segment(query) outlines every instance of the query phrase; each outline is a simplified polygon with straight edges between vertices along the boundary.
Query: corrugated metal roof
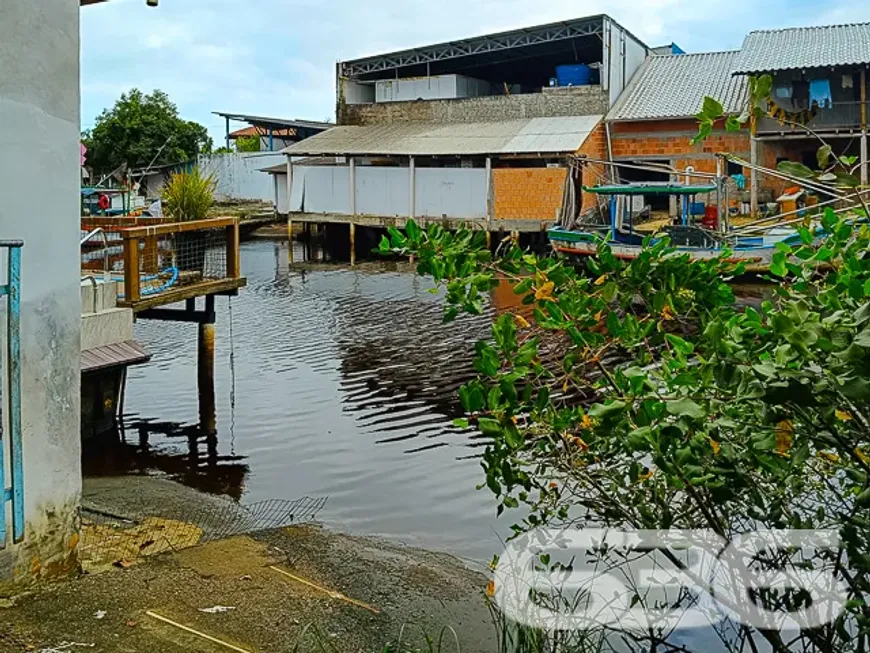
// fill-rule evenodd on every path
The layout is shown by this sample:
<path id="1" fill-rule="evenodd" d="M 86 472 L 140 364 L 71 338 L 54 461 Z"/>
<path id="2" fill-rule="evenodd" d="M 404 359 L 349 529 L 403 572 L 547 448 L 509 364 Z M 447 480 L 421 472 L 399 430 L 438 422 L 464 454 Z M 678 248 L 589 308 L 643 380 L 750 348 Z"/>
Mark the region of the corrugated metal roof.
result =
<path id="1" fill-rule="evenodd" d="M 417 156 L 552 153 L 575 152 L 581 147 L 590 133 L 602 119 L 601 115 L 569 117 L 537 118 L 496 122 L 439 125 L 427 124 L 404 124 L 373 126 L 339 126 L 286 148 L 281 152 L 294 156 L 350 155 Z"/>
<path id="2" fill-rule="evenodd" d="M 829 26 L 805 27 L 751 32 L 746 38 L 732 70 L 733 74 L 748 74 L 793 69 L 870 64 L 870 22 Z"/>
<path id="3" fill-rule="evenodd" d="M 103 369 L 125 365 L 139 364 L 149 361 L 151 357 L 137 342 L 131 340 L 115 344 L 89 349 L 82 352 L 81 357 L 81 373 L 91 372 Z"/>
<path id="4" fill-rule="evenodd" d="M 710 96 L 720 101 L 728 113 L 741 113 L 747 100 L 748 83 L 745 78 L 732 76 L 733 63 L 739 53 L 734 51 L 723 52 L 653 56 L 647 58 L 608 115 L 608 120 L 643 120 L 692 117 L 701 110 L 704 98 Z"/>

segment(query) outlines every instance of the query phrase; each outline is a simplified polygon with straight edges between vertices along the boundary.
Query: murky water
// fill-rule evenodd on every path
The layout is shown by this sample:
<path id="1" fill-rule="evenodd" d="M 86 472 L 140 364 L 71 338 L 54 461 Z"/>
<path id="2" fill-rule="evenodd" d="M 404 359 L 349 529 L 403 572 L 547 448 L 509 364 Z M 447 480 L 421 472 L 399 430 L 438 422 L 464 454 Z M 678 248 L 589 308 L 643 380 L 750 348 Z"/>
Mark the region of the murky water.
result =
<path id="1" fill-rule="evenodd" d="M 333 264 L 303 271 L 288 266 L 287 243 L 256 241 L 242 245 L 242 265 L 249 284 L 235 299 L 217 299 L 216 356 L 217 440 L 198 437 L 195 325 L 141 320 L 135 327 L 135 337 L 154 355 L 151 364 L 130 370 L 125 409 L 125 443 L 91 448 L 86 458 L 86 474 L 160 471 L 191 485 L 251 502 L 273 498 L 291 499 L 305 495 L 330 497 L 320 518 L 328 524 L 357 533 L 377 534 L 482 560 L 500 550 L 497 532 L 506 533 L 508 520 L 495 521 L 495 502 L 487 490 L 475 491 L 483 476 L 477 459 L 483 442 L 457 430 L 451 423 L 460 411 L 455 389 L 472 376 L 470 360 L 474 342 L 487 334 L 492 318 L 463 318 L 450 325 L 442 325 L 442 299 L 430 293 L 431 283 L 416 276 L 406 264 L 364 263 L 354 268 Z M 296 260 L 303 254 L 297 243 Z"/>

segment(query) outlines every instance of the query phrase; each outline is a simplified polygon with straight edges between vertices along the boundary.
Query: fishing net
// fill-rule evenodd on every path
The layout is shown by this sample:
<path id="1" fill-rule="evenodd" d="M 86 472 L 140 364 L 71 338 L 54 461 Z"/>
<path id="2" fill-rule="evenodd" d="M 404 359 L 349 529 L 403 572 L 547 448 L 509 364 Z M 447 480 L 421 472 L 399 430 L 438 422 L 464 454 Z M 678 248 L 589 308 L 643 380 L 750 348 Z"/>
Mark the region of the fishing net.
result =
<path id="1" fill-rule="evenodd" d="M 294 500 L 271 500 L 245 505 L 213 497 L 192 502 L 183 498 L 161 497 L 158 503 L 142 501 L 139 506 L 126 500 L 124 509 L 110 508 L 97 497 L 85 500 L 81 509 L 82 524 L 79 557 L 84 571 L 93 573 L 116 567 L 129 567 L 144 557 L 181 550 L 209 542 L 241 535 L 263 533 L 311 522 L 326 503 L 326 498 L 305 497 Z"/>

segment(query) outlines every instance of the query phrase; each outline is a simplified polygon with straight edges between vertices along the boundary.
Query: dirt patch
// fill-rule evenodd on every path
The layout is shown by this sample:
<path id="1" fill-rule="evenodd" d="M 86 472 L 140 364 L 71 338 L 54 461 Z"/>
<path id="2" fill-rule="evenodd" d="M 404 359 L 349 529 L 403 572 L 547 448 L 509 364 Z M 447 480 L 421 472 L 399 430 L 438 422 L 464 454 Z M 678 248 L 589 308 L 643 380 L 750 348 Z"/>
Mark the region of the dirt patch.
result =
<path id="1" fill-rule="evenodd" d="M 0 611 L 0 651 L 87 651 L 91 653 L 171 653 L 187 651 L 214 653 L 236 650 L 255 652 L 320 651 L 319 642 L 327 642 L 326 650 L 353 653 L 380 653 L 386 643 L 397 639 L 404 628 L 407 647 L 424 646 L 424 632 L 436 638 L 445 626 L 455 629 L 464 651 L 483 653 L 496 650 L 494 632 L 483 595 L 487 578 L 453 557 L 365 537 L 354 537 L 310 525 L 209 542 L 187 549 L 143 557 L 131 568 L 108 565 L 108 573 L 82 575 L 79 579 L 43 587 L 39 592 L 17 599 L 13 607 Z M 169 492 L 167 485 L 144 480 L 140 488 L 127 488 L 129 493 Z M 124 535 L 125 546 L 150 541 L 148 528 Z M 113 497 L 101 484 L 100 499 L 110 505 Z M 235 648 L 214 643 L 214 638 Z"/>

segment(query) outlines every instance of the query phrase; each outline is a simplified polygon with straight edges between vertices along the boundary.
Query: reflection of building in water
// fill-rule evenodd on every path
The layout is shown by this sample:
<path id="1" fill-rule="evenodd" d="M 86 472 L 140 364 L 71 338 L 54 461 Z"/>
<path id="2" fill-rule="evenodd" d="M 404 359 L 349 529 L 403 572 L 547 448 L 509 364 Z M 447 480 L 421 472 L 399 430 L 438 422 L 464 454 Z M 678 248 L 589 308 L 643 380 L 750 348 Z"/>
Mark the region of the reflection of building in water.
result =
<path id="1" fill-rule="evenodd" d="M 244 456 L 218 454 L 218 435 L 203 433 L 199 426 L 168 422 L 151 422 L 143 420 L 121 426 L 98 439 L 90 440 L 84 448 L 82 465 L 85 476 L 109 476 L 161 472 L 189 487 L 213 494 L 226 495 L 235 499 L 241 499 L 249 469 Z M 150 441 L 154 435 L 183 444 L 187 447 L 168 445 L 153 446 Z"/>

